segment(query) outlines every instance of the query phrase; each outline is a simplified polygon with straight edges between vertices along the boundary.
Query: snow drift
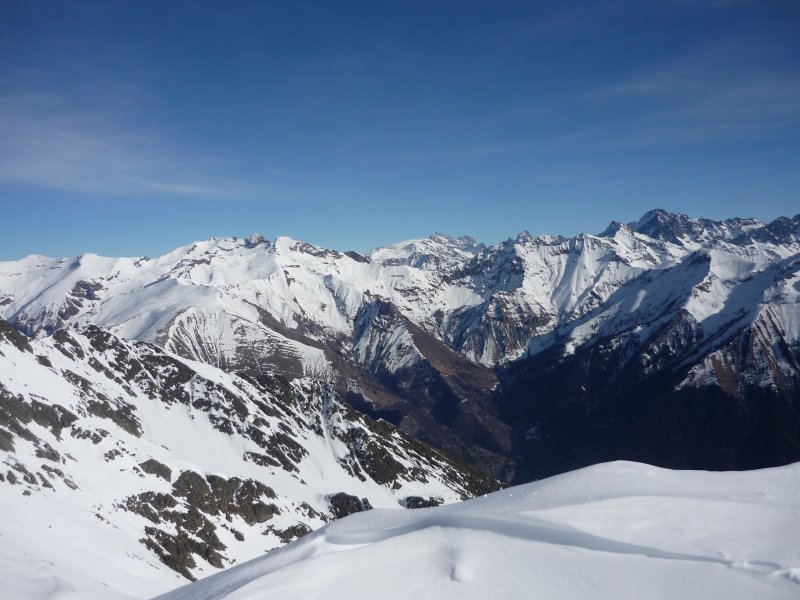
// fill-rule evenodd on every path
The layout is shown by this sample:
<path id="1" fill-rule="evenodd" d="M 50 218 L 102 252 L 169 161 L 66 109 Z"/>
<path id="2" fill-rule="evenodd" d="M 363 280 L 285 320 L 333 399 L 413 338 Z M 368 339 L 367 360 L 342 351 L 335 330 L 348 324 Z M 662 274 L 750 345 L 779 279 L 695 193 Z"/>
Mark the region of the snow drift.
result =
<path id="1" fill-rule="evenodd" d="M 495 493 L 463 503 L 415 511 L 377 510 L 353 515 L 270 554 L 161 596 L 160 600 L 336 598 L 360 599 L 387 598 L 461 598 L 634 599 L 699 598 L 740 599 L 797 598 L 800 592 L 800 464 L 749 472 L 671 471 L 637 463 L 615 461 Z"/>

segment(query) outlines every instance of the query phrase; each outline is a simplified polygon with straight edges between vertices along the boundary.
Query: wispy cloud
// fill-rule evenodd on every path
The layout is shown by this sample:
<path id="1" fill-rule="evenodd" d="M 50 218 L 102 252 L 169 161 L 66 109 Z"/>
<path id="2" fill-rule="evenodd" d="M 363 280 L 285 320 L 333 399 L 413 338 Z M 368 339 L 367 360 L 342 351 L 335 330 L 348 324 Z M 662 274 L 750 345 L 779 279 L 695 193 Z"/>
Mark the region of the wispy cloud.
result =
<path id="1" fill-rule="evenodd" d="M 155 133 L 125 122 L 119 114 L 95 108 L 79 107 L 57 94 L 37 92 L 29 93 L 19 92 L 0 96 L 0 182 L 37 186 L 66 191 L 108 195 L 136 195 L 155 192 L 178 196 L 229 196 L 246 187 L 242 183 L 221 177 L 217 179 L 203 171 L 203 159 L 182 152 Z"/>
<path id="2" fill-rule="evenodd" d="M 419 151 L 401 155 L 402 159 L 411 162 L 442 161 L 457 164 L 477 162 L 490 159 L 524 152 L 526 148 L 523 144 L 499 142 L 495 143 L 478 141 L 471 144 L 465 143 L 460 145 L 456 148 L 434 149 L 427 151 Z"/>
<path id="3" fill-rule="evenodd" d="M 752 40 L 741 38 L 713 43 L 693 50 L 677 60 L 632 74 L 627 78 L 590 91 L 583 101 L 596 102 L 603 107 L 617 106 L 629 111 L 617 140 L 620 144 L 632 146 L 713 141 L 750 141 L 767 140 L 793 134 L 800 123 L 800 68 L 775 64 L 767 57 L 757 55 L 761 45 Z"/>
<path id="4" fill-rule="evenodd" d="M 207 185 L 197 185 L 169 182 L 147 181 L 138 182 L 144 187 L 154 190 L 171 194 L 176 194 L 198 196 L 226 196 L 232 193 L 231 188 L 218 187 Z"/>

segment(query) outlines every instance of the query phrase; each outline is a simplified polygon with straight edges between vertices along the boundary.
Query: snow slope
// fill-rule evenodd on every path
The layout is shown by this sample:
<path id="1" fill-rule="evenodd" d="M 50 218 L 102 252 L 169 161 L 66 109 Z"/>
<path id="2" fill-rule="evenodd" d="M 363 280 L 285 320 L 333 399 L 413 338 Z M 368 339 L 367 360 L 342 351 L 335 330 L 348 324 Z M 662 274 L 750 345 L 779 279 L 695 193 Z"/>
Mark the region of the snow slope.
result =
<path id="1" fill-rule="evenodd" d="M 549 600 L 621 599 L 792 599 L 800 595 L 800 464 L 758 471 L 721 473 L 665 470 L 638 463 L 618 462 L 603 464 L 452 505 L 409 512 L 381 510 L 351 516 L 270 554 L 159 597 L 164 600 L 338 599 L 408 598 L 412 599 L 545 598 Z"/>
<path id="2" fill-rule="evenodd" d="M 326 386 L 315 380 L 246 379 L 203 363 L 181 359 L 149 344 L 120 339 L 94 326 L 82 333 L 61 331 L 48 338 L 29 340 L 0 320 L 0 515 L 0 575 L 3 599 L 63 598 L 143 598 L 266 552 L 356 509 L 401 507 L 413 502 L 450 502 L 498 488 L 497 483 L 471 467 L 455 462 L 383 422 L 376 422 L 354 411 Z"/>

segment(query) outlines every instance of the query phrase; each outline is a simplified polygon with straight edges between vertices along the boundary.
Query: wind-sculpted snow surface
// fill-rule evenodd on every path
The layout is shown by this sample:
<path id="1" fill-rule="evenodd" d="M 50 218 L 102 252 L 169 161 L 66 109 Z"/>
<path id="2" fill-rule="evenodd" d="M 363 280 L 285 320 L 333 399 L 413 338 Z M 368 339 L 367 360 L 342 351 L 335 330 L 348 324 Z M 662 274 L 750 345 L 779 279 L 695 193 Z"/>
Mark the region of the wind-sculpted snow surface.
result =
<path id="1" fill-rule="evenodd" d="M 800 465 L 740 473 L 670 471 L 635 463 L 617 462 L 604 464 L 495 493 L 463 503 L 411 512 L 375 511 L 353 515 L 266 556 L 161 596 L 159 600 L 239 600 L 261 598 L 347 598 L 351 600 L 380 598 L 437 599 L 491 598 L 604 599 L 790 599 L 800 595 L 800 551 L 795 540 L 800 532 Z"/>

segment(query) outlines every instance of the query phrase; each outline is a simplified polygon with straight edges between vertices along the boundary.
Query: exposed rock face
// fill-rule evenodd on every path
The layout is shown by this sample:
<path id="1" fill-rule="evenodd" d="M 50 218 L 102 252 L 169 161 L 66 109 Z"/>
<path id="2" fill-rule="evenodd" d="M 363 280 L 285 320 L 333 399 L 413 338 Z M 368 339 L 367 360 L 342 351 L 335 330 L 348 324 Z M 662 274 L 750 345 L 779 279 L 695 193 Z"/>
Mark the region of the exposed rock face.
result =
<path id="1" fill-rule="evenodd" d="M 423 498 L 418 496 L 409 496 L 400 501 L 401 506 L 410 509 L 414 509 L 434 507 L 443 504 L 443 499 L 436 497 Z"/>
<path id="2" fill-rule="evenodd" d="M 139 467 L 146 473 L 155 475 L 167 481 L 171 481 L 172 471 L 168 466 L 156 460 L 151 458 L 139 464 Z"/>
<path id="3" fill-rule="evenodd" d="M 224 551 L 228 548 L 218 537 L 213 517 L 223 517 L 230 522 L 237 515 L 249 526 L 264 523 L 281 511 L 276 505 L 266 501 L 278 498 L 272 489 L 255 480 L 227 479 L 213 475 L 204 477 L 193 471 L 188 470 L 183 472 L 173 484 L 171 494 L 147 492 L 126 498 L 123 506 L 127 510 L 142 516 L 160 527 L 147 526 L 142 542 L 158 556 L 163 563 L 190 579 L 195 579 L 190 570 L 197 566 L 194 555 L 200 556 L 213 567 L 222 568 L 225 564 Z M 237 541 L 244 541 L 244 535 L 240 532 L 230 529 Z"/>
<path id="4" fill-rule="evenodd" d="M 360 499 L 356 496 L 347 494 L 343 492 L 339 492 L 328 497 L 327 499 L 332 514 L 336 520 L 357 512 L 361 512 L 373 509 L 367 498 Z"/>
<path id="5" fill-rule="evenodd" d="M 12 344 L 19 350 L 22 351 L 33 352 L 27 337 L 22 334 L 11 324 L 4 320 L 0 319 L 0 339 Z"/>

